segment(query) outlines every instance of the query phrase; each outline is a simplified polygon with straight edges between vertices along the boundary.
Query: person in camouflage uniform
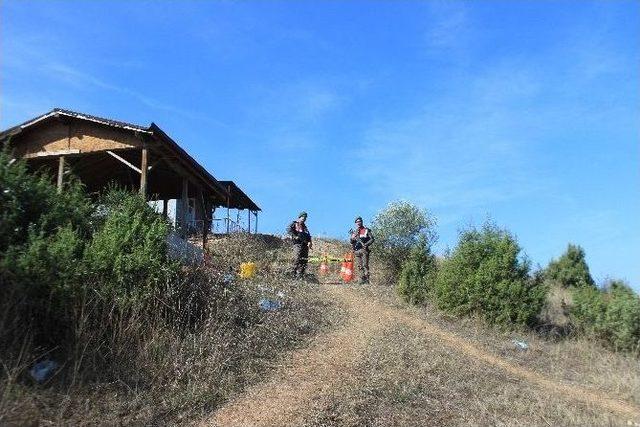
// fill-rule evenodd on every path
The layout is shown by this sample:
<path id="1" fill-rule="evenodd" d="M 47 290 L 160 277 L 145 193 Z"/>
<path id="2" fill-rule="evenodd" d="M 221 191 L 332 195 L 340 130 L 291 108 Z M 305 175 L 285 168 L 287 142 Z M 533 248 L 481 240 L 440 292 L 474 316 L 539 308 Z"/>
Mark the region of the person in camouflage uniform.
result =
<path id="1" fill-rule="evenodd" d="M 370 245 L 374 242 L 374 238 L 369 228 L 363 226 L 363 222 L 361 217 L 355 218 L 356 229 L 351 231 L 350 242 L 351 242 L 355 257 L 357 258 L 360 275 L 360 283 L 365 284 L 369 283 L 370 274 L 369 263 Z"/>
<path id="2" fill-rule="evenodd" d="M 298 219 L 291 223 L 288 228 L 288 235 L 292 238 L 294 250 L 294 260 L 291 273 L 295 278 L 303 278 L 307 266 L 309 251 L 312 247 L 312 241 L 310 233 L 305 223 L 307 218 L 307 213 L 303 211 L 298 215 Z"/>

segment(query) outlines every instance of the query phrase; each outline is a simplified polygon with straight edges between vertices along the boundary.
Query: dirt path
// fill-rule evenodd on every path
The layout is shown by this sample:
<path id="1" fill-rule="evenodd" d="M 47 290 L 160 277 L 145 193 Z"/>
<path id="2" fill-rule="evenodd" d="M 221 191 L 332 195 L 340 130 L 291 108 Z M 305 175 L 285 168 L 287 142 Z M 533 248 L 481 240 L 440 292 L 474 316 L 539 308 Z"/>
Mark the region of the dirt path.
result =
<path id="1" fill-rule="evenodd" d="M 315 398 L 326 395 L 349 375 L 350 368 L 367 348 L 369 341 L 390 320 L 386 314 L 376 315 L 375 301 L 363 299 L 352 290 L 342 287 L 328 287 L 328 292 L 346 306 L 349 311 L 347 323 L 339 329 L 317 338 L 309 347 L 292 353 L 279 372 L 275 373 L 272 380 L 253 387 L 237 399 L 219 410 L 211 420 L 204 421 L 201 425 L 225 426 L 295 426 L 301 424 L 306 409 Z"/>
<path id="2" fill-rule="evenodd" d="M 480 348 L 441 328 L 398 309 L 364 296 L 357 289 L 341 287 L 327 287 L 327 293 L 344 304 L 349 311 L 347 323 L 339 329 L 319 337 L 307 348 L 292 353 L 280 372 L 275 373 L 272 380 L 254 387 L 215 413 L 212 419 L 204 421 L 201 425 L 228 426 L 293 426 L 302 424 L 305 416 L 316 400 L 328 395 L 331 391 L 350 377 L 352 368 L 366 350 L 369 340 L 381 332 L 386 324 L 402 324 L 437 341 L 455 351 L 463 353 L 471 359 L 499 368 L 512 375 L 526 381 L 545 392 L 552 393 L 563 399 L 569 399 L 595 406 L 612 413 L 640 420 L 640 408 L 629 403 L 610 397 L 607 393 L 581 386 L 550 379 L 539 373 L 513 364 Z"/>

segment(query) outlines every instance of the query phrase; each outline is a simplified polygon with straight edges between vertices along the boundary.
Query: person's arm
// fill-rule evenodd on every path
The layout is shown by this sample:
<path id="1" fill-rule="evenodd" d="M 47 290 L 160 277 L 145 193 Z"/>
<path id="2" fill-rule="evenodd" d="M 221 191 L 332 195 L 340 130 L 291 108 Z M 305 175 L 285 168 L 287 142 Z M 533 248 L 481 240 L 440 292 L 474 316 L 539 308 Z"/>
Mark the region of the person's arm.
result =
<path id="1" fill-rule="evenodd" d="M 289 227 L 288 228 L 288 233 L 289 235 L 292 239 L 295 242 L 299 240 L 298 233 L 295 228 L 295 223 L 291 223 Z"/>
<path id="2" fill-rule="evenodd" d="M 373 235 L 370 229 L 367 229 L 368 233 L 369 239 L 364 246 L 367 248 L 371 245 L 374 241 L 375 240 Z"/>

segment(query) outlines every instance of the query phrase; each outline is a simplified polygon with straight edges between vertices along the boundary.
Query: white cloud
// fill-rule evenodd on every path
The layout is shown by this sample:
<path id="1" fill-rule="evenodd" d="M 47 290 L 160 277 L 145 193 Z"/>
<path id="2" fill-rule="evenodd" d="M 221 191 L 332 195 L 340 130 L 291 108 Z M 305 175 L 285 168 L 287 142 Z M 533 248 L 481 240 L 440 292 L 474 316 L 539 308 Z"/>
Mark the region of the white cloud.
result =
<path id="1" fill-rule="evenodd" d="M 426 36 L 428 46 L 433 49 L 448 49 L 461 47 L 466 43 L 470 25 L 471 25 L 467 8 L 463 2 L 441 1 L 432 1 L 428 3 L 429 7 L 428 14 L 428 23 Z"/>
<path id="2" fill-rule="evenodd" d="M 369 128 L 364 137 L 365 143 L 357 152 L 364 167 L 355 171 L 356 177 L 366 183 L 375 183 L 371 188 L 381 194 L 410 198 L 431 208 L 455 208 L 460 209 L 489 206 L 498 202 L 524 196 L 548 186 L 544 178 L 536 176 L 535 166 L 529 162 L 528 154 L 535 141 L 519 127 L 520 116 L 530 114 L 513 108 L 536 96 L 540 89 L 534 74 L 523 70 L 519 64 L 511 74 L 505 64 L 474 77 L 466 76 L 464 91 L 454 87 L 446 97 L 427 102 L 419 112 L 406 119 L 382 120 Z"/>

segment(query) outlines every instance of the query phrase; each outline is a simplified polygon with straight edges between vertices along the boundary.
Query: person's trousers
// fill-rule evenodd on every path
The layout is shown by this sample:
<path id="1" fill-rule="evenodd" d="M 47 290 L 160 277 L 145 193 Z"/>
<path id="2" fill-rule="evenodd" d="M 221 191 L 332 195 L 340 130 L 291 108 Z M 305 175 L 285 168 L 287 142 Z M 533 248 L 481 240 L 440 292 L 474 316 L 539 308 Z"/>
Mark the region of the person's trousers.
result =
<path id="1" fill-rule="evenodd" d="M 308 260 L 309 249 L 307 243 L 303 244 L 294 244 L 293 249 L 294 256 L 294 260 L 292 270 L 292 274 L 298 276 L 303 276 L 305 272 Z"/>
<path id="2" fill-rule="evenodd" d="M 370 253 L 369 249 L 364 248 L 354 251 L 357 262 L 361 280 L 365 280 L 368 281 L 370 272 L 369 271 L 369 257 Z"/>

